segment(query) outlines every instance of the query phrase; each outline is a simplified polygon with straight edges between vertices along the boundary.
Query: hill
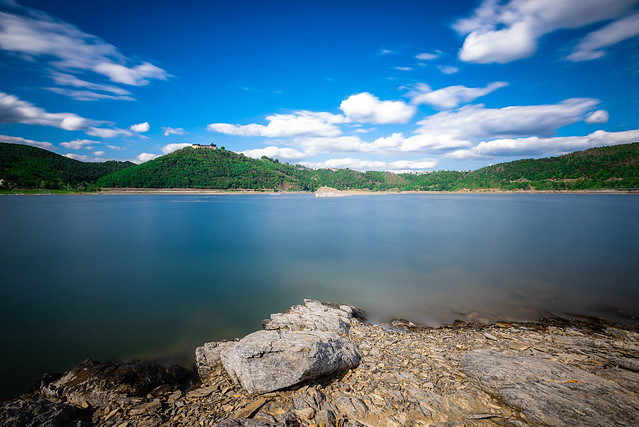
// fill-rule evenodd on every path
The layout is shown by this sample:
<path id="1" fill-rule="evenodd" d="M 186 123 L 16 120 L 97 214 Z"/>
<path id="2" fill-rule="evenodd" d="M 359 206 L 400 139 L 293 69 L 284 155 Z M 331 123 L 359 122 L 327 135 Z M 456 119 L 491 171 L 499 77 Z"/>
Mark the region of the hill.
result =
<path id="1" fill-rule="evenodd" d="M 556 157 L 520 160 L 490 166 L 473 171 L 439 171 L 418 174 L 369 171 L 364 173 L 348 169 L 312 169 L 299 165 L 293 165 L 266 157 L 255 159 L 224 149 L 198 148 L 188 147 L 139 165 L 128 162 L 83 163 L 48 151 L 29 146 L 0 143 L 0 176 L 4 188 L 36 188 L 82 190 L 99 187 L 110 188 L 190 188 L 213 189 L 246 189 L 274 191 L 314 191 L 324 185 L 341 190 L 353 189 L 410 191 L 519 190 L 570 190 L 639 188 L 639 142 L 629 144 L 595 148 Z"/>
<path id="2" fill-rule="evenodd" d="M 97 163 L 87 163 L 71 159 L 46 150 L 31 146 L 5 143 L 0 143 L 0 179 L 2 180 L 1 189 L 44 189 L 75 190 L 84 191 L 94 189 L 96 181 L 102 176 L 133 166 L 132 162 L 109 161 Z"/>

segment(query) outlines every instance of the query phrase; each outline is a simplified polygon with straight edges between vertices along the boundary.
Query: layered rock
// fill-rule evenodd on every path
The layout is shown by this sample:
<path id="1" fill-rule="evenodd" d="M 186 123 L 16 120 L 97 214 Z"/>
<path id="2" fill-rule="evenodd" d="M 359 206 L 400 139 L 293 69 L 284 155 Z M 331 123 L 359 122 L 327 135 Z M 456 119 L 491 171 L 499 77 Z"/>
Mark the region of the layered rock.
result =
<path id="1" fill-rule="evenodd" d="M 284 313 L 280 313 L 272 314 L 269 319 L 263 321 L 262 325 L 265 330 L 314 331 L 323 331 L 344 334 L 348 333 L 352 322 L 355 319 L 363 320 L 365 315 L 363 311 L 353 306 L 344 304 L 335 304 L 325 303 L 309 299 L 305 299 L 303 305 L 297 305 L 292 307 Z"/>
<path id="2" fill-rule="evenodd" d="M 482 349 L 470 352 L 460 360 L 463 371 L 478 381 L 482 389 L 501 398 L 506 404 L 525 412 L 529 419 L 536 424 L 559 426 L 591 426 L 614 425 L 621 421 L 627 425 L 639 425 L 639 399 L 617 384 L 579 368 L 557 362 L 545 357 L 515 355 Z"/>
<path id="3" fill-rule="evenodd" d="M 193 384 L 195 379 L 193 373 L 184 368 L 177 366 L 164 366 L 140 362 L 97 362 L 90 360 L 86 360 L 54 381 L 45 382 L 40 386 L 39 393 L 47 398 L 60 401 L 82 407 L 98 407 L 109 406 L 115 402 L 130 403 L 134 397 L 141 397 L 149 395 L 158 395 L 188 388 Z"/>
<path id="4" fill-rule="evenodd" d="M 231 377 L 250 393 L 264 393 L 288 387 L 310 379 L 357 367 L 360 360 L 360 353 L 355 345 L 331 332 L 307 331 L 258 331 L 245 337 L 235 345 L 221 352 L 221 358 L 224 367 Z"/>

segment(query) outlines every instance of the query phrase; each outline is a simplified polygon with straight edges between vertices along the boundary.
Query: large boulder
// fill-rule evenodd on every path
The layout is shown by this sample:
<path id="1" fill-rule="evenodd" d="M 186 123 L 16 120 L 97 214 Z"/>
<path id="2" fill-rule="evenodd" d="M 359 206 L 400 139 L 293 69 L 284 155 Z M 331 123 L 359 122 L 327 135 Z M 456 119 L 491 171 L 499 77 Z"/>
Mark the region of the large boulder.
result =
<path id="1" fill-rule="evenodd" d="M 352 319 L 364 319 L 364 312 L 354 306 L 343 304 L 335 304 L 325 303 L 309 299 L 305 299 L 303 305 L 297 305 L 292 307 L 284 313 L 280 313 L 272 314 L 269 319 L 262 321 L 263 329 L 271 330 L 306 331 L 310 330 L 332 332 L 340 334 L 346 334 L 350 329 Z"/>
<path id="2" fill-rule="evenodd" d="M 532 423 L 542 425 L 567 426 L 639 425 L 639 400 L 631 393 L 613 382 L 578 368 L 541 357 L 533 356 L 511 355 L 483 349 L 473 351 L 462 358 L 461 363 L 464 372 L 478 381 L 482 389 L 501 398 L 504 402 L 524 413 Z"/>
<path id="3" fill-rule="evenodd" d="M 288 387 L 304 381 L 339 371 L 358 367 L 361 355 L 358 348 L 352 343 L 331 332 L 309 331 L 284 331 L 269 330 L 256 332 L 246 336 L 236 344 L 220 353 L 223 366 L 233 380 L 250 393 L 264 393 Z"/>

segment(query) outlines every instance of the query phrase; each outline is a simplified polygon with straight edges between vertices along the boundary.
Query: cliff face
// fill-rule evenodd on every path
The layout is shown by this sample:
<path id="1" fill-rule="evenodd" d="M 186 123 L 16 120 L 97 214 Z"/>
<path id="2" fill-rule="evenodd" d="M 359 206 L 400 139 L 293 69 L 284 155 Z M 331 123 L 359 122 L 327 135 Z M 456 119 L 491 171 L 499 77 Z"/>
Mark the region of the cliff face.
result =
<path id="1" fill-rule="evenodd" d="M 0 425 L 181 425 L 259 426 L 266 425 L 457 425 L 639 425 L 639 333 L 596 321 L 575 321 L 551 319 L 536 323 L 457 324 L 440 328 L 421 328 L 403 319 L 383 326 L 363 323 L 359 310 L 348 315 L 348 307 L 307 301 L 264 322 L 268 335 L 309 334 L 313 336 L 334 335 L 355 348 L 361 357 L 358 367 L 343 369 L 278 390 L 260 394 L 250 394 L 226 372 L 223 356 L 211 354 L 245 350 L 241 340 L 209 345 L 209 357 L 199 359 L 201 380 L 194 379 L 194 372 L 175 367 L 167 368 L 143 364 L 85 362 L 62 376 L 46 378 L 30 395 L 2 404 L 0 408 Z M 293 351 L 310 358 L 309 349 L 301 348 Z M 260 353 L 247 354 L 249 358 L 261 358 Z"/>

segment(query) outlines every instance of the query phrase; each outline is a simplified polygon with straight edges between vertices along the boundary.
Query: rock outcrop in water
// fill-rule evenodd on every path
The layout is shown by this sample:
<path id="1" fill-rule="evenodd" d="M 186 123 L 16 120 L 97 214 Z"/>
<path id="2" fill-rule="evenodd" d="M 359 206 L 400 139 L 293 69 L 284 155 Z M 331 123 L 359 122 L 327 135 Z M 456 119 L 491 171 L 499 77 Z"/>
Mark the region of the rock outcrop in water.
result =
<path id="1" fill-rule="evenodd" d="M 49 377 L 30 394 L 0 405 L 0 426 L 85 426 L 184 426 L 201 425 L 224 426 L 453 426 L 639 425 L 639 335 L 636 331 L 590 319 L 583 321 L 552 318 L 536 323 L 499 322 L 493 325 L 457 323 L 439 328 L 420 328 L 406 321 L 399 321 L 387 326 L 365 324 L 359 316 L 345 317 L 328 309 L 347 311 L 338 306 L 306 301 L 284 314 L 312 311 L 336 315 L 350 326 L 342 333 L 318 330 L 298 331 L 299 324 L 341 324 L 333 322 L 282 321 L 282 329 L 262 331 L 258 334 L 310 334 L 323 342 L 317 335 L 329 334 L 357 347 L 362 359 L 357 367 L 320 376 L 287 388 L 256 395 L 234 382 L 223 366 L 224 357 L 243 340 L 206 344 L 198 349 L 198 367 L 202 382 L 195 381 L 189 372 L 180 368 L 161 368 L 154 365 L 117 363 L 84 363 L 63 376 Z M 287 369 L 272 372 L 274 377 L 286 376 Z"/>

